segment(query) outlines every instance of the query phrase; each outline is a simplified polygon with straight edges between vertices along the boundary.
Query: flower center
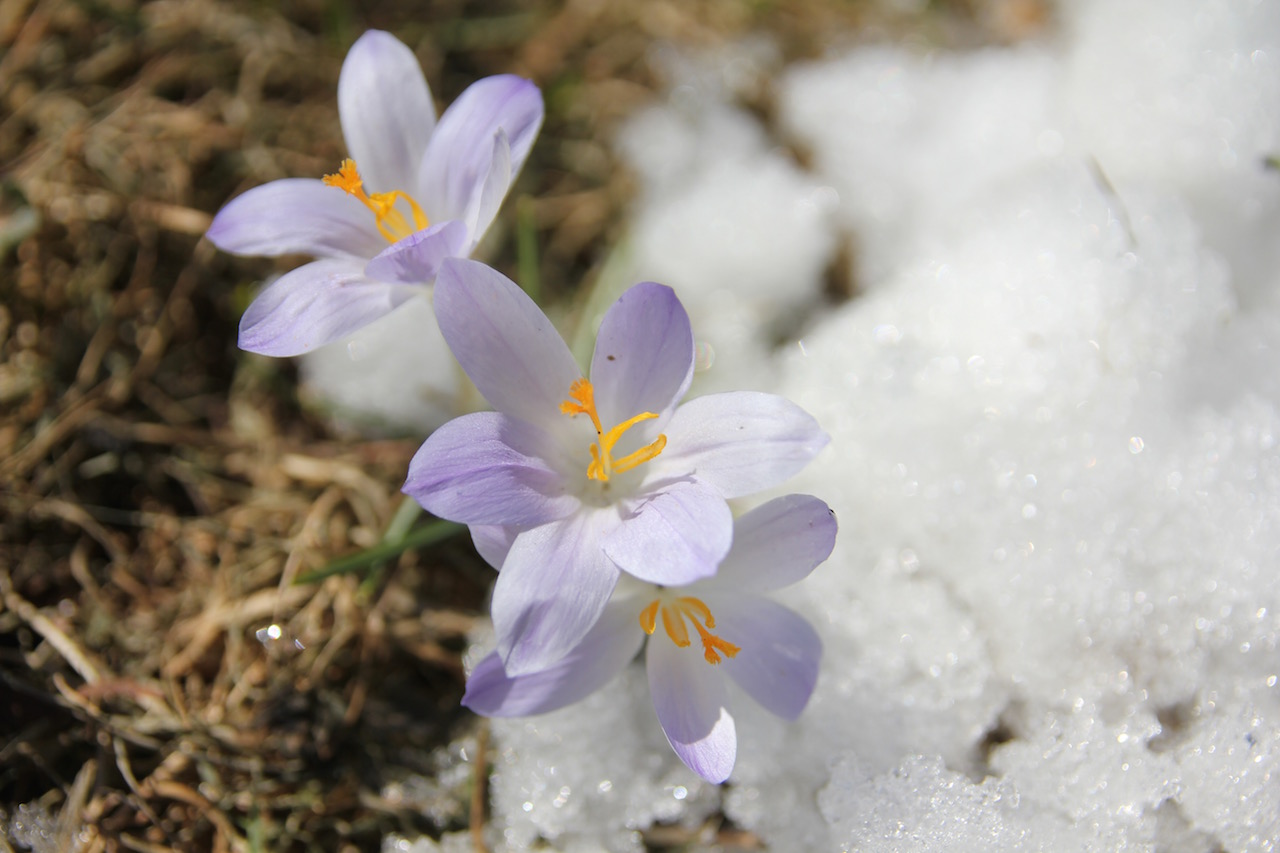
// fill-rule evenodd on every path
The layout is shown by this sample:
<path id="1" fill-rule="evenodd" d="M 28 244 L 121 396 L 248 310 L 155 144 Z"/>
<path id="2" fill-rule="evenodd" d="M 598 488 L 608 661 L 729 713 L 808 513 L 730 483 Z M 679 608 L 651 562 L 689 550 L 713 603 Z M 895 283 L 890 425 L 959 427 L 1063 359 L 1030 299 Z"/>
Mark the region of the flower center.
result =
<path id="1" fill-rule="evenodd" d="M 429 226 L 429 220 L 418 203 L 406 193 L 399 191 L 369 194 L 364 191 L 362 179 L 353 160 L 349 158 L 343 161 L 337 174 L 323 176 L 323 183 L 327 186 L 339 188 L 361 201 L 375 216 L 377 229 L 391 244 Z M 396 209 L 398 200 L 404 200 L 412 212 L 413 226 L 409 224 L 402 212 Z"/>
<path id="2" fill-rule="evenodd" d="M 590 418 L 598 436 L 598 442 L 589 446 L 591 460 L 586 473 L 589 479 L 607 482 L 612 474 L 624 473 L 659 455 L 665 447 L 667 440 L 665 435 L 659 435 L 655 441 L 636 451 L 616 459 L 612 455 L 613 448 L 625 432 L 637 423 L 658 417 L 655 413 L 643 412 L 613 427 L 606 432 L 603 428 L 596 410 L 593 385 L 586 379 L 581 377 L 570 386 L 569 399 L 561 403 L 561 412 L 571 416 L 587 414 Z"/>
<path id="3" fill-rule="evenodd" d="M 656 630 L 657 618 L 660 612 L 664 630 L 677 647 L 689 647 L 691 643 L 686 624 L 686 619 L 695 629 L 703 645 L 705 660 L 712 665 L 721 662 L 720 652 L 733 659 L 741 648 L 710 633 L 709 629 L 715 627 L 715 620 L 710 610 L 704 602 L 694 597 L 680 597 L 669 603 L 664 603 L 662 599 L 655 599 L 642 610 L 639 617 L 641 628 L 651 636 Z"/>

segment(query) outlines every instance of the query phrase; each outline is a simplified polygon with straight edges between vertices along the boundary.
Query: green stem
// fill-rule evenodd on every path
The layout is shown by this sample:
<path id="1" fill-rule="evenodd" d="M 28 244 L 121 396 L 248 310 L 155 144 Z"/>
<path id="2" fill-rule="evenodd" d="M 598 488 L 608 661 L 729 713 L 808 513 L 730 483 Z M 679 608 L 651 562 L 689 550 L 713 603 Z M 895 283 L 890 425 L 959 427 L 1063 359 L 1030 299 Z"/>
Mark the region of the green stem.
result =
<path id="1" fill-rule="evenodd" d="M 541 304 L 542 294 L 538 260 L 537 230 L 533 200 L 527 196 L 521 196 L 517 202 L 517 222 L 516 231 L 517 265 L 520 285 L 535 303 Z"/>
<path id="2" fill-rule="evenodd" d="M 425 547 L 440 542 L 466 530 L 465 525 L 438 519 L 428 522 L 393 539 L 391 535 L 401 518 L 402 512 L 398 511 L 390 526 L 383 542 L 366 550 L 340 558 L 317 570 L 302 574 L 295 580 L 295 584 L 310 584 L 334 575 L 367 570 L 408 550 Z M 405 502 L 416 506 L 416 502 L 410 499 Z M 414 519 L 410 515 L 409 524 Z"/>

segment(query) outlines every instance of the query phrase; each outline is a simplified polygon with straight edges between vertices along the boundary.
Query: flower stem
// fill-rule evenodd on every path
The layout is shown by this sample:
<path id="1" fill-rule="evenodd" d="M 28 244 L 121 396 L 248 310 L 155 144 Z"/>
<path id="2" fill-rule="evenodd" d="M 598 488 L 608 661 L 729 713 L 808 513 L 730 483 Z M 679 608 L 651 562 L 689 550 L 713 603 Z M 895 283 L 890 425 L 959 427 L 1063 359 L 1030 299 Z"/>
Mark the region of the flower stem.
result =
<path id="1" fill-rule="evenodd" d="M 314 583 L 334 575 L 356 572 L 367 572 L 408 550 L 425 547 L 447 539 L 466 530 L 465 525 L 438 519 L 431 520 L 414 528 L 414 523 L 423 510 L 413 499 L 406 499 L 397 510 L 381 543 L 370 548 L 335 560 L 321 568 L 301 575 L 295 580 L 295 584 L 305 584 Z"/>

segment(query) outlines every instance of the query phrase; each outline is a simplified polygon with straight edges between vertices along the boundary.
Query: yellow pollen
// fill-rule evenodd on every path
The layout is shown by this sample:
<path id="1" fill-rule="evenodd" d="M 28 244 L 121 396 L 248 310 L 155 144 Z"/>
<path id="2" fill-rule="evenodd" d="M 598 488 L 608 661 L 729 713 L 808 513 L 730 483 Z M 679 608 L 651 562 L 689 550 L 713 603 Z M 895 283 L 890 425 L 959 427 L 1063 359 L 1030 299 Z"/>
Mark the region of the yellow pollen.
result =
<path id="1" fill-rule="evenodd" d="M 416 232 L 429 227 L 429 220 L 417 202 L 406 193 L 399 191 L 369 194 L 364 191 L 362 179 L 353 160 L 349 158 L 342 161 L 338 173 L 324 176 L 322 180 L 325 185 L 338 188 L 358 199 L 375 215 L 377 229 L 389 242 L 394 243 Z M 411 210 L 413 221 L 412 227 L 396 206 L 398 200 L 404 200 Z"/>
<path id="2" fill-rule="evenodd" d="M 685 621 L 692 624 L 703 645 L 705 660 L 711 664 L 718 664 L 721 660 L 720 653 L 732 659 L 740 651 L 739 647 L 711 633 L 708 629 L 715 627 L 715 620 L 706 604 L 697 597 L 681 597 L 673 603 L 662 603 L 660 599 L 653 600 L 640 613 L 640 623 L 643 630 L 652 636 L 656 630 L 659 611 L 664 630 L 675 645 L 682 648 L 690 646 L 691 642 Z"/>
<path id="3" fill-rule="evenodd" d="M 570 416 L 586 413 L 592 422 L 598 437 L 598 442 L 589 446 L 591 461 L 586 472 L 589 479 L 607 482 L 611 475 L 627 472 L 659 455 L 665 447 L 667 440 L 665 435 L 661 435 L 652 443 L 620 458 L 615 459 L 612 454 L 613 448 L 627 430 L 640 422 L 658 417 L 654 412 L 643 412 L 605 431 L 601 423 L 596 409 L 593 386 L 586 378 L 580 378 L 571 385 L 568 399 L 561 403 L 561 412 Z"/>

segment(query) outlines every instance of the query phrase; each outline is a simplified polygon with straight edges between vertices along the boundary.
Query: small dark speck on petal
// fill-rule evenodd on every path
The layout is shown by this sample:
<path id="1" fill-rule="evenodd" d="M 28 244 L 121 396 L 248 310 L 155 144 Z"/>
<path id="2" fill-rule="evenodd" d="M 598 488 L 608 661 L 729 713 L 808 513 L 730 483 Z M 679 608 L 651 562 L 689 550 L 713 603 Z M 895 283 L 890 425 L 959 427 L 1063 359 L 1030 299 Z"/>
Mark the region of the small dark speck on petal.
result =
<path id="1" fill-rule="evenodd" d="M 607 358 L 608 361 L 612 361 L 616 360 L 616 356 L 614 355 L 608 355 Z"/>

